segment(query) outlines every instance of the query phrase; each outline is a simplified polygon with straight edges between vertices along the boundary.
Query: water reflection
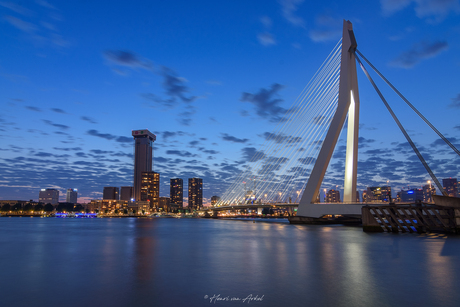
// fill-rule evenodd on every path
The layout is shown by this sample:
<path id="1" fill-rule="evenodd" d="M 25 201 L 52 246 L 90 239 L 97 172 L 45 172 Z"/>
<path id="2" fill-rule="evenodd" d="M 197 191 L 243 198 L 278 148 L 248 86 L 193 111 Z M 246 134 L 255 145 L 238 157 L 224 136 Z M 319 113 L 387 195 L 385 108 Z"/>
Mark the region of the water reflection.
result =
<path id="1" fill-rule="evenodd" d="M 0 220 L 0 245 L 9 247 L 0 249 L 0 258 L 10 265 L 1 267 L 0 294 L 6 306 L 54 306 L 65 300 L 72 306 L 210 306 L 203 296 L 217 294 L 240 297 L 251 295 L 264 295 L 263 306 L 430 306 L 435 305 L 456 306 L 460 298 L 455 286 L 460 283 L 460 237 L 440 235 L 386 234 L 365 234 L 359 227 L 294 225 L 271 223 L 254 223 L 246 221 L 153 219 L 100 219 L 91 221 L 46 219 L 6 219 Z M 23 289 L 33 289 L 34 296 L 23 295 Z M 68 300 L 74 291 L 86 294 Z M 47 295 L 50 286 L 53 290 L 53 296 Z"/>

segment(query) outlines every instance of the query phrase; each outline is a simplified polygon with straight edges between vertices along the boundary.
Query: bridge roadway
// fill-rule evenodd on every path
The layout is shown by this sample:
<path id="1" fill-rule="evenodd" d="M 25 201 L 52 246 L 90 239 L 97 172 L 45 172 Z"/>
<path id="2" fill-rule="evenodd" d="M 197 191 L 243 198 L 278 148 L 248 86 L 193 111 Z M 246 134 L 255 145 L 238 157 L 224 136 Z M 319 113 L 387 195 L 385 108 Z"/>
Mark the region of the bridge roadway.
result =
<path id="1" fill-rule="evenodd" d="M 248 209 L 269 208 L 277 208 L 294 207 L 298 207 L 299 203 L 265 203 L 267 204 L 262 203 L 260 204 L 243 204 L 239 205 L 223 206 L 206 208 L 206 209 L 202 211 L 218 211 L 235 210 Z"/>
<path id="2" fill-rule="evenodd" d="M 364 206 L 376 206 L 389 205 L 389 202 L 381 203 L 374 202 L 372 203 L 313 203 L 308 206 L 308 211 L 306 217 L 319 218 L 326 215 L 344 215 L 361 216 L 361 208 Z M 238 210 L 245 209 L 274 208 L 287 208 L 294 209 L 294 207 L 298 207 L 298 203 L 262 203 L 260 204 L 247 204 L 227 206 L 214 207 L 208 208 L 201 211 L 215 211 Z"/>

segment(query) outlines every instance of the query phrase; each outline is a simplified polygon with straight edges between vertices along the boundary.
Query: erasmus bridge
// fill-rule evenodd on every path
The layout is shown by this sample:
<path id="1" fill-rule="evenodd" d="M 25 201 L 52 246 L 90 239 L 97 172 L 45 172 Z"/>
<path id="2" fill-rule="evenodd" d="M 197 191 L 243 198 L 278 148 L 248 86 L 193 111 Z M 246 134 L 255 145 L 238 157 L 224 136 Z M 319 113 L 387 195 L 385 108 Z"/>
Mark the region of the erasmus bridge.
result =
<path id="1" fill-rule="evenodd" d="M 318 218 L 329 215 L 360 216 L 362 206 L 357 195 L 357 179 L 359 112 L 359 95 L 357 77 L 357 63 L 368 79 L 438 189 L 447 197 L 440 183 L 391 108 L 363 64 L 370 66 L 402 100 L 460 156 L 460 153 L 358 50 L 351 22 L 344 20 L 342 37 L 288 111 L 285 118 L 279 122 L 273 133 L 265 133 L 266 143 L 254 155 L 243 171 L 229 187 L 212 209 L 214 211 L 254 208 L 273 207 L 289 208 L 298 207 L 297 217 Z M 346 122 L 346 131 L 345 168 L 339 175 L 344 178 L 343 203 L 319 203 L 319 195 L 321 186 L 341 133 Z"/>

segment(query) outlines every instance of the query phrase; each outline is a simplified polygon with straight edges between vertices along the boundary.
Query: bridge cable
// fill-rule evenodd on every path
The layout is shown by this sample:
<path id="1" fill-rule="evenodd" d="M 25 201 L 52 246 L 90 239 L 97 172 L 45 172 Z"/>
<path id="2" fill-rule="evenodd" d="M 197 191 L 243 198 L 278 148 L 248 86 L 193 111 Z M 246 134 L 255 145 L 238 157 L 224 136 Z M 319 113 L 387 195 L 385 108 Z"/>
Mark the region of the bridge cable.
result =
<path id="1" fill-rule="evenodd" d="M 400 93 L 379 71 L 365 58 L 359 50 L 356 50 L 356 51 L 369 66 L 391 87 L 395 93 L 397 93 L 409 107 L 411 107 L 414 112 L 423 120 L 424 120 L 427 125 L 448 145 L 460 156 L 460 151 L 439 131 L 415 108 L 405 97 L 405 96 Z"/>
<path id="2" fill-rule="evenodd" d="M 369 74 L 363 65 L 358 56 L 354 57 L 356 58 L 361 68 L 371 83 L 388 110 L 396 123 L 404 135 L 414 151 L 429 174 L 437 186 L 444 196 L 448 196 L 446 192 L 443 188 L 438 180 L 428 165 L 423 157 L 402 125 L 389 105 L 378 88 Z"/>

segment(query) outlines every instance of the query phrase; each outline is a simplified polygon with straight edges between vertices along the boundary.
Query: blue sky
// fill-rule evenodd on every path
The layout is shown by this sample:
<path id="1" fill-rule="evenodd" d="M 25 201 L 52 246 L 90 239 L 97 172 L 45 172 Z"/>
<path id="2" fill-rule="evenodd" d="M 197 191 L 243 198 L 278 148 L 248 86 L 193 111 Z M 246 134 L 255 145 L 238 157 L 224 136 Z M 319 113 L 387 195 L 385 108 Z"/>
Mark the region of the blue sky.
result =
<path id="1" fill-rule="evenodd" d="M 131 130 L 147 128 L 156 134 L 154 170 L 161 173 L 161 196 L 169 196 L 169 178 L 203 177 L 205 199 L 221 194 L 248 162 L 248 154 L 264 144 L 264 133 L 273 131 L 284 110 L 291 105 L 340 38 L 343 18 L 352 21 L 359 49 L 430 121 L 454 143 L 460 144 L 460 4 L 458 0 L 305 1 L 298 0 L 264 1 L 14 1 L 0 0 L 0 104 L 0 199 L 38 199 L 39 188 L 59 188 L 62 201 L 67 188 L 79 188 L 79 201 L 101 198 L 103 186 L 132 185 L 132 145 Z M 359 188 L 389 183 L 397 190 L 403 187 L 419 187 L 429 179 L 363 74 L 358 70 L 361 104 L 360 135 L 363 139 L 359 155 Z M 459 176 L 458 159 L 393 96 L 387 98 L 439 178 Z M 339 153 L 333 161 L 323 186 L 328 189 L 342 184 L 343 180 L 337 173 L 344 163 Z M 257 101 L 245 99 L 249 95 L 260 97 Z"/>

